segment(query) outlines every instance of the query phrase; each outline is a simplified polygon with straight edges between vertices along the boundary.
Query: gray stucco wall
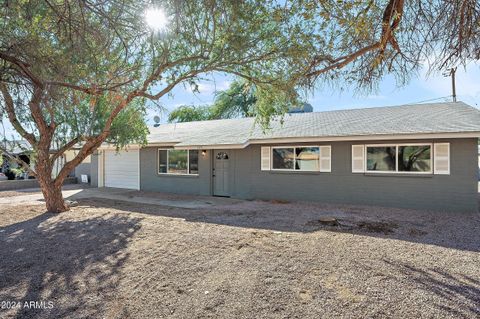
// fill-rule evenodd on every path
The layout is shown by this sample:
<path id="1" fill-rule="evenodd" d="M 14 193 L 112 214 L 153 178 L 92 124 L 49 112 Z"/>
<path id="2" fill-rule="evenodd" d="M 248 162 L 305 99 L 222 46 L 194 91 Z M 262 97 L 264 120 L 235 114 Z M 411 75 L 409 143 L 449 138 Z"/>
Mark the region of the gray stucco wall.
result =
<path id="1" fill-rule="evenodd" d="M 233 197 L 246 198 L 322 201 L 322 202 L 388 206 L 421 209 L 476 212 L 478 208 L 477 193 L 478 160 L 477 155 L 477 139 L 457 139 L 449 140 L 451 157 L 450 165 L 451 175 L 426 175 L 360 174 L 351 172 L 351 144 L 375 144 L 371 142 L 348 142 L 320 143 L 332 146 L 332 171 L 328 173 L 313 173 L 260 171 L 260 145 L 250 146 L 243 150 L 235 150 L 235 169 L 233 170 L 235 182 Z M 445 142 L 445 140 L 438 140 L 434 142 Z M 416 142 L 433 142 L 429 140 Z M 381 141 L 380 143 L 389 143 L 389 141 Z M 400 143 L 410 141 L 394 141 Z"/>
<path id="2" fill-rule="evenodd" d="M 91 163 L 81 163 L 74 169 L 74 173 L 75 177 L 77 177 L 79 183 L 81 183 L 81 175 L 88 175 L 90 180 L 91 176 Z"/>
<path id="3" fill-rule="evenodd" d="M 477 139 L 453 139 L 451 140 L 379 141 L 376 143 L 417 143 L 450 142 L 450 175 L 408 175 L 351 173 L 351 144 L 376 144 L 369 141 L 318 143 L 303 143 L 307 145 L 332 145 L 332 171 L 328 173 L 317 173 L 260 171 L 260 145 L 253 145 L 244 149 L 230 150 L 230 166 L 229 188 L 232 197 L 247 199 L 271 199 L 321 201 L 327 203 L 338 203 L 385 206 L 436 210 L 476 212 L 478 208 L 477 193 L 478 157 L 477 150 Z M 199 156 L 199 176 L 171 176 L 158 174 L 158 147 L 147 147 L 140 150 L 140 184 L 142 190 L 187 194 L 212 195 L 212 155 L 218 151 L 208 151 L 206 156 Z M 97 186 L 98 156 L 93 155 L 91 165 L 91 180 L 93 186 Z"/>
<path id="4" fill-rule="evenodd" d="M 206 156 L 199 155 L 199 172 L 198 176 L 176 175 L 166 175 L 158 174 L 158 147 L 148 147 L 140 150 L 140 184 L 141 190 L 185 194 L 211 195 L 211 153 L 207 152 Z"/>

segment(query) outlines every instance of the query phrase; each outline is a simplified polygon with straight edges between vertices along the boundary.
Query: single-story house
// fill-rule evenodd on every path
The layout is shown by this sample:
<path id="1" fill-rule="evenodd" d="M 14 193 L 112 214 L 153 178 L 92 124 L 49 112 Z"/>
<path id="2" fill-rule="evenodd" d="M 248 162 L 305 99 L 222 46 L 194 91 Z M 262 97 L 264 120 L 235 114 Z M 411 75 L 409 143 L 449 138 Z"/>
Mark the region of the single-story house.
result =
<path id="1" fill-rule="evenodd" d="M 92 184 L 101 187 L 115 187 L 174 193 L 223 196 L 246 199 L 270 199 L 318 201 L 329 203 L 372 205 L 438 210 L 476 212 L 478 208 L 477 193 L 477 174 L 478 166 L 477 147 L 480 134 L 480 111 L 461 102 L 408 105 L 308 113 L 286 114 L 282 120 L 274 119 L 266 133 L 255 122 L 254 118 L 215 120 L 161 125 L 150 129 L 147 146 L 141 147 L 133 145 L 119 152 L 104 145 L 92 158 Z"/>

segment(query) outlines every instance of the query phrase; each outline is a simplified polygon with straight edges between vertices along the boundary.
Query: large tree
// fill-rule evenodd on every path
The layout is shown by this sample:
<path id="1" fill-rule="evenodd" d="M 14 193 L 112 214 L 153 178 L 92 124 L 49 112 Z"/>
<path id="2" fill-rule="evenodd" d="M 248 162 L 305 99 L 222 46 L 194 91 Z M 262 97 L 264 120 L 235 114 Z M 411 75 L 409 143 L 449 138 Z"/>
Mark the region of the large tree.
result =
<path id="1" fill-rule="evenodd" d="M 0 10 L 0 86 L 2 109 L 15 129 L 32 147 L 35 153 L 35 168 L 29 168 L 39 181 L 49 211 L 60 212 L 69 209 L 60 194 L 63 181 L 74 167 L 106 141 L 120 145 L 144 141 L 146 129 L 141 120 L 144 99 L 158 100 L 181 83 L 194 84 L 203 73 L 222 72 L 234 74 L 265 87 L 266 93 L 281 89 L 284 94 L 294 88 L 300 68 L 294 53 L 298 48 L 298 42 L 289 41 L 288 33 L 282 25 L 286 15 L 281 7 L 266 1 L 161 1 L 154 11 L 146 11 L 153 7 L 149 1 L 128 0 L 118 1 L 70 1 L 28 0 L 23 1 L 3 1 Z M 52 177 L 52 169 L 56 159 L 76 144 L 82 145 L 77 156 L 65 164 L 57 176 Z M 145 12 L 148 12 L 150 21 L 158 25 L 158 19 L 168 19 L 168 28 L 161 30 L 151 30 L 145 22 Z"/>
<path id="2" fill-rule="evenodd" d="M 312 57 L 309 69 L 306 73 L 305 81 L 310 85 L 335 83 L 342 86 L 346 83 L 361 89 L 372 89 L 385 74 L 394 74 L 399 85 L 403 85 L 421 68 L 427 67 L 430 72 L 439 72 L 480 59 L 480 0 L 450 0 L 446 1 L 416 0 L 368 0 L 348 1 L 326 0 L 305 0 L 301 6 L 292 7 L 303 19 L 303 28 L 310 29 L 318 36 L 312 44 L 311 51 L 315 52 Z"/>
<path id="3" fill-rule="evenodd" d="M 300 85 L 307 87 L 326 84 L 341 85 L 351 82 L 361 88 L 371 88 L 387 72 L 394 74 L 401 85 L 427 59 L 435 69 L 443 69 L 480 58 L 479 0 L 428 1 L 424 0 L 352 1 L 320 0 L 264 1 L 260 0 L 224 1 L 210 0 L 166 0 L 157 2 L 169 19 L 167 29 L 155 33 L 145 25 L 144 12 L 153 5 L 147 0 L 92 1 L 88 0 L 2 0 L 0 10 L 0 79 L 1 107 L 15 129 L 32 147 L 35 153 L 35 173 L 42 188 L 49 211 L 60 212 L 68 209 L 61 195 L 61 184 L 70 171 L 105 141 L 121 146 L 133 141 L 144 142 L 146 129 L 141 120 L 145 99 L 158 100 L 183 83 L 194 85 L 203 73 L 224 72 L 243 78 L 257 87 L 255 111 L 262 125 L 267 125 L 271 115 L 286 112 L 288 102 L 294 102 Z M 75 144 L 83 145 L 78 155 L 64 166 L 54 179 L 51 174 L 54 161 Z M 160 10 L 148 17 L 153 23 L 163 18 Z"/>

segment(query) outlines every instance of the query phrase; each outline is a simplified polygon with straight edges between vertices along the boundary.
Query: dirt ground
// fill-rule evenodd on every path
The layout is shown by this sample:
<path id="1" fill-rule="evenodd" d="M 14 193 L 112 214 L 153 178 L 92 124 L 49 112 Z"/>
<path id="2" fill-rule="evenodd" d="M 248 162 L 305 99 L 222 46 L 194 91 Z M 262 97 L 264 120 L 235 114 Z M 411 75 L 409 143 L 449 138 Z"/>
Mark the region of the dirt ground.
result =
<path id="1" fill-rule="evenodd" d="M 57 215 L 45 213 L 42 205 L 3 205 L 0 210 L 0 318 L 13 318 L 281 318 L 478 318 L 480 311 L 480 214 L 451 214 L 394 209 L 253 201 L 240 201 L 210 208 L 188 209 L 101 199 L 82 199 L 71 211 Z M 339 225 L 326 227 L 318 219 L 326 216 L 337 217 Z"/>
<path id="2" fill-rule="evenodd" d="M 0 191 L 0 198 L 4 197 L 21 196 L 31 194 L 41 193 L 39 188 L 29 188 L 27 189 L 20 189 L 14 190 Z M 62 189 L 65 190 L 83 189 L 91 187 L 87 184 L 66 184 L 68 185 L 64 185 Z"/>

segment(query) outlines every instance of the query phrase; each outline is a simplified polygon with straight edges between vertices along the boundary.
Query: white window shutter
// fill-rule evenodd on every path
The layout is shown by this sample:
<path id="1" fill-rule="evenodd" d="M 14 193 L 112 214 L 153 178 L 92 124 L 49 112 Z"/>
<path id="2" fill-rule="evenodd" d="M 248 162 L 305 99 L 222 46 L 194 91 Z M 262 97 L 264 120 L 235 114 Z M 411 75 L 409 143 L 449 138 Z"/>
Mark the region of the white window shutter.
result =
<path id="1" fill-rule="evenodd" d="M 320 172 L 331 172 L 331 146 L 320 146 Z"/>
<path id="2" fill-rule="evenodd" d="M 270 170 L 270 147 L 261 147 L 261 169 L 262 171 L 266 170 Z"/>
<path id="3" fill-rule="evenodd" d="M 355 173 L 363 173 L 365 169 L 365 149 L 364 145 L 352 145 L 352 172 Z"/>
<path id="4" fill-rule="evenodd" d="M 450 173 L 450 143 L 435 143 L 434 146 L 434 174 L 438 174 L 449 175 Z"/>

